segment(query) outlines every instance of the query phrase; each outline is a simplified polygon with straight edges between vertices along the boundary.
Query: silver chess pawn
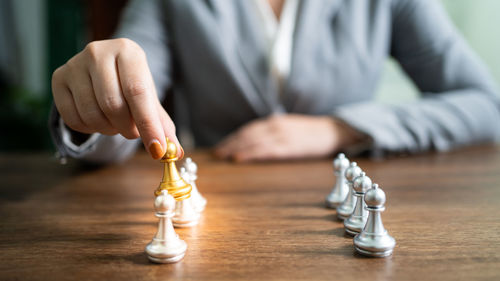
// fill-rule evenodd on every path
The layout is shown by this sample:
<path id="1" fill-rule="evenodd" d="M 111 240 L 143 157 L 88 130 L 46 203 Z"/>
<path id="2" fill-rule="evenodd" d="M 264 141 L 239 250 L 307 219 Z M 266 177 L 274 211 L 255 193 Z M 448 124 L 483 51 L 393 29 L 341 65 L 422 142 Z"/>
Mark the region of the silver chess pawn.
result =
<path id="1" fill-rule="evenodd" d="M 372 184 L 371 180 L 364 171 L 359 176 L 354 179 L 353 184 L 354 195 L 357 199 L 356 200 L 356 204 L 352 214 L 348 219 L 344 220 L 345 231 L 349 234 L 353 236 L 361 232 L 365 225 L 368 217 L 368 211 L 365 209 L 366 205 L 363 199 L 366 192 L 371 188 Z"/>
<path id="2" fill-rule="evenodd" d="M 368 219 L 364 228 L 360 234 L 356 235 L 353 242 L 357 252 L 364 255 L 374 257 L 385 257 L 391 255 L 396 244 L 395 239 L 389 235 L 383 225 L 380 213 L 385 210 L 386 197 L 384 191 L 379 188 L 377 184 L 373 184 L 372 188 L 366 192 L 364 198 L 369 214 Z"/>
<path id="3" fill-rule="evenodd" d="M 200 219 L 200 214 L 194 208 L 192 204 L 191 197 L 175 202 L 175 208 L 174 215 L 172 219 L 173 225 L 176 227 L 189 227 L 194 226 L 198 224 Z"/>
<path id="4" fill-rule="evenodd" d="M 173 263 L 181 260 L 184 256 L 187 249 L 187 244 L 179 238 L 174 229 L 171 219 L 174 216 L 175 200 L 166 190 L 163 190 L 160 195 L 156 197 L 154 205 L 157 217 L 159 218 L 158 230 L 152 241 L 146 246 L 145 250 L 150 260 L 157 263 Z"/>
<path id="5" fill-rule="evenodd" d="M 201 194 L 197 188 L 196 184 L 197 176 L 197 170 L 198 168 L 196 163 L 189 157 L 187 157 L 183 166 L 186 169 L 188 177 L 184 179 L 192 186 L 191 197 L 191 201 L 194 208 L 197 212 L 201 212 L 205 209 L 207 202 L 207 201 Z"/>
<path id="6" fill-rule="evenodd" d="M 325 203 L 328 208 L 335 208 L 339 206 L 345 199 L 347 195 L 349 188 L 346 181 L 345 175 L 345 171 L 349 166 L 349 161 L 342 152 L 337 157 L 333 162 L 334 173 L 336 177 L 336 182 L 334 187 L 331 191 L 326 198 Z"/>
<path id="7" fill-rule="evenodd" d="M 354 197 L 354 193 L 352 187 L 354 179 L 360 175 L 362 171 L 360 167 L 358 167 L 356 162 L 351 162 L 349 167 L 345 170 L 345 176 L 348 183 L 348 194 L 342 204 L 337 207 L 337 217 L 342 220 L 347 219 L 352 213 L 354 209 L 356 201 L 356 197 Z"/>

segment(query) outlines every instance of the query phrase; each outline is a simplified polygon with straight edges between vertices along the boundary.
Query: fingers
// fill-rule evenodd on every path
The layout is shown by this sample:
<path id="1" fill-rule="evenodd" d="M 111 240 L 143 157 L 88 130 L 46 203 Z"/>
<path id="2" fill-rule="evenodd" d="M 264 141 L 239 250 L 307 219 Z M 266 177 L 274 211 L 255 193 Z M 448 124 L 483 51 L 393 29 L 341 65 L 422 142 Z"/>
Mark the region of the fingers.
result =
<path id="1" fill-rule="evenodd" d="M 158 113 L 156 92 L 144 53 L 138 46 L 137 49 L 121 52 L 117 58 L 117 64 L 121 87 L 134 121 L 141 136 L 144 144 L 153 158 L 158 159 L 164 155 L 166 146 L 165 133 Z M 135 48 L 131 46 L 125 46 L 128 48 Z"/>
<path id="2" fill-rule="evenodd" d="M 63 77 L 60 77 L 64 74 L 61 66 L 54 73 L 52 80 L 52 89 L 54 97 L 54 102 L 59 113 L 67 126 L 76 131 L 89 134 L 94 132 L 85 125 L 78 113 L 77 109 L 70 91 L 66 84 L 64 82 Z"/>
<path id="3" fill-rule="evenodd" d="M 262 139 L 266 139 L 270 136 L 273 136 L 270 131 L 270 128 L 268 123 L 268 119 L 253 121 L 249 124 L 245 125 L 241 128 L 235 133 L 229 136 L 219 144 L 217 146 L 215 152 L 217 157 L 222 158 L 229 158 L 233 156 L 236 152 L 241 151 L 248 147 L 256 145 L 262 143 Z"/>
<path id="4" fill-rule="evenodd" d="M 109 57 L 102 59 L 99 65 L 94 64 L 90 65 L 89 72 L 91 76 L 93 88 L 99 107 L 114 128 L 116 128 L 118 132 L 128 139 L 134 139 L 139 137 L 139 132 L 133 121 L 132 116 L 121 90 L 116 64 L 114 57 Z"/>
<path id="5" fill-rule="evenodd" d="M 286 153 L 285 153 L 287 149 L 280 140 L 275 134 L 268 134 L 256 138 L 248 139 L 240 139 L 236 138 L 232 141 L 239 142 L 237 146 L 232 147 L 232 149 L 225 158 L 229 158 L 236 162 L 242 162 L 255 161 L 275 159 L 286 158 Z"/>
<path id="6" fill-rule="evenodd" d="M 72 95 L 79 115 L 86 126 L 97 132 L 108 135 L 114 135 L 118 131 L 114 128 L 101 110 L 96 99 L 89 73 L 86 71 L 82 71 L 81 66 L 78 62 L 75 62 L 76 58 L 72 58 L 66 65 L 67 73 L 71 78 L 72 82 L 69 86 L 70 91 Z"/>
<path id="7" fill-rule="evenodd" d="M 178 148 L 177 155 L 181 160 L 184 156 L 184 151 L 178 140 L 177 136 L 176 135 L 176 129 L 174 124 L 170 117 L 164 109 L 162 105 L 158 102 L 157 105 L 161 123 L 165 133 L 169 140 L 174 142 Z"/>
<path id="8" fill-rule="evenodd" d="M 309 116 L 286 114 L 288 115 L 273 116 L 268 118 L 243 127 L 235 134 L 229 137 L 220 144 L 215 151 L 217 156 L 224 158 L 231 158 L 238 162 L 261 160 L 282 159 L 292 159 L 310 157 L 322 157 L 327 156 L 334 152 L 339 147 L 337 139 L 343 132 L 336 126 L 332 125 L 331 117 L 323 116 Z"/>
<path id="9" fill-rule="evenodd" d="M 175 142 L 179 149 L 178 155 L 182 156 L 183 152 L 175 134 L 175 126 L 168 115 L 159 103 L 154 84 L 144 52 L 135 42 L 127 39 L 115 39 L 111 40 L 90 42 L 83 51 L 72 58 L 58 71 L 54 72 L 53 81 L 53 90 L 55 103 L 64 120 L 68 125 L 80 132 L 89 133 L 97 132 L 109 135 L 120 133 L 127 138 L 136 138 L 141 136 L 145 146 L 153 158 L 158 159 L 164 155 L 166 146 L 166 137 Z"/>
<path id="10" fill-rule="evenodd" d="M 287 153 L 283 146 L 278 145 L 274 142 L 264 142 L 250 145 L 243 150 L 238 151 L 233 155 L 232 159 L 236 162 L 262 161 L 266 160 L 291 158 Z"/>

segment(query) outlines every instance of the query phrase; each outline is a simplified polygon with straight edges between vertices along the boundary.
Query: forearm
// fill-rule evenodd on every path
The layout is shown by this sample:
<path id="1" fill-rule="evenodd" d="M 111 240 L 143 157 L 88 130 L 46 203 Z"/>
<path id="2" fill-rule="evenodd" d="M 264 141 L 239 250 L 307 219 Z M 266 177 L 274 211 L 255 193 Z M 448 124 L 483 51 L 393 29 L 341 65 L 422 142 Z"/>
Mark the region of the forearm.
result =
<path id="1" fill-rule="evenodd" d="M 464 89 L 429 96 L 415 102 L 397 105 L 388 105 L 372 102 L 342 106 L 335 111 L 334 115 L 354 128 L 370 137 L 372 141 L 369 148 L 373 153 L 378 154 L 389 152 L 396 152 L 415 153 L 433 149 L 443 151 L 467 145 L 494 141 L 499 138 L 500 128 L 500 102 L 495 96 L 481 93 L 476 89 Z"/>

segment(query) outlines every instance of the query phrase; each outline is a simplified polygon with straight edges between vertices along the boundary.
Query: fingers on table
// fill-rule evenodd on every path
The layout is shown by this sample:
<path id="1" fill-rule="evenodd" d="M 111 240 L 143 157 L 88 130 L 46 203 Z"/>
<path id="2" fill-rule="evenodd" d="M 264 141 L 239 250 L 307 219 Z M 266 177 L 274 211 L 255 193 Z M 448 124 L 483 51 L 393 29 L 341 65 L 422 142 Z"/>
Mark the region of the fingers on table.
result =
<path id="1" fill-rule="evenodd" d="M 247 161 L 255 159 L 267 159 L 273 156 L 278 149 L 273 149 L 277 144 L 277 140 L 275 132 L 272 131 L 272 126 L 270 126 L 267 118 L 262 120 L 258 120 L 242 127 L 235 133 L 229 136 L 218 145 L 215 152 L 218 157 L 223 158 L 231 158 L 237 161 Z"/>

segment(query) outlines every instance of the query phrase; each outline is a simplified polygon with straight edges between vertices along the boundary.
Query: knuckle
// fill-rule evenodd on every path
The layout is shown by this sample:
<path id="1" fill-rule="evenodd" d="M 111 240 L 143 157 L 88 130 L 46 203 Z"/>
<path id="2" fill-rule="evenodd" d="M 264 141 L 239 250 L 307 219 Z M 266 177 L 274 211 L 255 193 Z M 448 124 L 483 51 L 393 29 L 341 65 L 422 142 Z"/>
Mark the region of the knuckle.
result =
<path id="1" fill-rule="evenodd" d="M 59 66 L 53 73 L 52 76 L 52 80 L 53 84 L 57 83 L 63 80 L 64 70 L 63 66 Z"/>
<path id="2" fill-rule="evenodd" d="M 67 72 L 74 72 L 78 67 L 78 60 L 77 56 L 79 55 L 77 55 L 71 58 L 65 63 L 64 67 L 66 68 Z"/>
<path id="3" fill-rule="evenodd" d="M 119 47 L 122 49 L 124 49 L 128 48 L 135 43 L 134 41 L 128 38 L 118 38 L 113 40 L 117 45 Z"/>
<path id="4" fill-rule="evenodd" d="M 126 95 L 132 98 L 142 97 L 146 96 L 147 92 L 147 87 L 145 83 L 141 81 L 130 81 L 128 82 L 127 82 L 124 90 Z"/>
<path id="5" fill-rule="evenodd" d="M 63 75 L 67 75 L 67 80 L 74 79 L 80 76 L 83 71 L 86 71 L 82 68 L 84 68 L 84 63 L 80 55 L 76 55 L 68 60 L 62 67 L 62 71 L 61 71 Z"/>
<path id="6" fill-rule="evenodd" d="M 88 57 L 92 62 L 97 62 L 99 59 L 99 43 L 95 41 L 88 43 L 85 48 L 84 51 Z"/>
<path id="7" fill-rule="evenodd" d="M 102 110 L 107 114 L 113 115 L 121 111 L 123 107 L 124 103 L 122 99 L 114 96 L 107 96 L 106 98 L 105 96 L 102 106 Z"/>
<path id="8" fill-rule="evenodd" d="M 119 49 L 125 52 L 133 52 L 134 54 L 141 53 L 141 54 L 144 53 L 143 49 L 134 41 L 130 39 L 126 38 L 117 38 L 119 39 L 115 39 L 117 45 Z"/>

